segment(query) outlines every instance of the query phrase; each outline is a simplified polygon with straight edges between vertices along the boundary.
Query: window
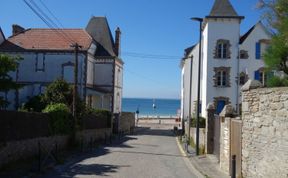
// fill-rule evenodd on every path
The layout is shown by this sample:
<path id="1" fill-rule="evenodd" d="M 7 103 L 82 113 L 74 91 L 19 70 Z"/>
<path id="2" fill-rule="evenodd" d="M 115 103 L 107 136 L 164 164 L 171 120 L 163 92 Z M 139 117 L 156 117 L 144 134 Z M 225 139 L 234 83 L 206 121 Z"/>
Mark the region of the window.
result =
<path id="1" fill-rule="evenodd" d="M 216 46 L 216 48 L 214 58 L 223 59 L 231 58 L 230 57 L 230 53 L 229 46 L 230 48 L 229 40 L 218 40 Z"/>
<path id="2" fill-rule="evenodd" d="M 243 85 L 247 82 L 248 78 L 247 74 L 246 74 L 243 72 L 241 72 L 239 77 L 240 79 L 240 83 L 239 81 L 240 85 Z"/>
<path id="3" fill-rule="evenodd" d="M 36 71 L 40 71 L 44 72 L 45 66 L 45 54 L 41 53 L 37 53 L 36 56 L 35 71 L 38 72 Z"/>
<path id="4" fill-rule="evenodd" d="M 260 40 L 258 41 L 260 42 L 256 42 L 255 47 L 255 57 L 256 59 L 260 59 L 263 58 L 263 54 L 264 55 L 266 51 L 269 46 L 270 42 L 270 40 L 262 39 Z"/>
<path id="5" fill-rule="evenodd" d="M 249 58 L 248 51 L 244 50 L 240 50 L 240 59 L 248 59 Z"/>
<path id="6" fill-rule="evenodd" d="M 69 61 L 69 62 L 62 64 L 62 77 L 66 82 L 70 83 L 74 83 L 74 63 L 73 63 Z"/>
<path id="7" fill-rule="evenodd" d="M 230 71 L 230 67 L 221 67 L 217 68 L 214 68 L 215 73 L 214 78 L 214 87 L 229 87 L 230 85 L 229 79 L 230 77 L 229 75 Z"/>
<path id="8" fill-rule="evenodd" d="M 264 87 L 266 85 L 267 79 L 267 75 L 264 70 L 263 68 L 260 69 L 254 72 L 254 79 L 260 81 L 263 85 Z"/>

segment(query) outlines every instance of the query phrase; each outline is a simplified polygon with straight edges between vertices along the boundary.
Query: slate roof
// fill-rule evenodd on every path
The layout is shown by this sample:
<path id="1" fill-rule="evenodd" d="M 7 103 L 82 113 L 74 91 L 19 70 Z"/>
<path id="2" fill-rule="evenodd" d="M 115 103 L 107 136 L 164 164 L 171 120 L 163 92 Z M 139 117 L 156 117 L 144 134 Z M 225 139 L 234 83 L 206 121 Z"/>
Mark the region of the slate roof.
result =
<path id="1" fill-rule="evenodd" d="M 86 28 L 86 30 L 96 42 L 97 45 L 96 56 L 116 56 L 114 50 L 114 42 L 112 34 L 107 21 L 106 17 L 95 17 L 93 16 L 90 20 Z"/>
<path id="2" fill-rule="evenodd" d="M 69 41 L 63 37 L 59 35 L 59 30 L 58 32 L 52 29 L 43 29 L 31 28 L 33 29 L 28 29 L 22 32 L 10 37 L 4 42 L 0 46 L 0 51 L 14 51 L 37 50 L 74 50 L 71 46 L 72 42 Z M 82 50 L 87 50 L 90 46 L 93 40 L 87 32 L 83 29 L 60 29 L 66 34 L 73 39 L 77 43 L 82 46 Z"/>
<path id="3" fill-rule="evenodd" d="M 240 18 L 240 19 L 244 18 L 243 16 L 239 16 L 231 4 L 229 0 L 215 0 L 214 4 L 210 13 L 206 18 L 226 18 Z"/>

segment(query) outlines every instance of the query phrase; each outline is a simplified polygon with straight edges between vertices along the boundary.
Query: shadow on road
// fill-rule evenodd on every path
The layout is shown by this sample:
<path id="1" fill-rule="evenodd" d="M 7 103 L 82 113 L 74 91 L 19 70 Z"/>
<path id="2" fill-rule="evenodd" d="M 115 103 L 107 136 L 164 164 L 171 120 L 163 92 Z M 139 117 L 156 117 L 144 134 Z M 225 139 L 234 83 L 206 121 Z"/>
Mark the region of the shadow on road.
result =
<path id="1" fill-rule="evenodd" d="M 97 157 L 102 156 L 110 153 L 109 147 L 132 148 L 134 148 L 124 143 L 128 141 L 136 139 L 138 139 L 130 136 L 126 136 L 118 139 L 118 137 L 113 140 L 112 144 L 108 145 L 107 146 L 106 144 L 107 148 L 103 146 L 84 152 L 81 152 L 69 157 L 65 162 L 65 164 L 57 166 L 57 167 L 52 170 L 49 170 L 49 173 L 38 177 L 47 178 L 53 177 L 58 178 L 76 177 L 80 175 L 92 176 L 95 175 L 106 176 L 110 173 L 117 172 L 118 169 L 122 167 L 131 167 L 128 165 L 115 165 L 99 164 L 95 164 L 87 163 L 88 160 Z"/>
<path id="2" fill-rule="evenodd" d="M 174 137 L 175 135 L 172 130 L 172 128 L 166 129 L 165 129 L 158 127 L 160 128 L 155 127 L 157 128 L 145 127 L 138 127 L 137 130 L 136 135 L 143 135 L 160 136 L 165 136 Z"/>
<path id="3" fill-rule="evenodd" d="M 75 177 L 83 175 L 86 176 L 98 175 L 99 176 L 109 176 L 108 173 L 112 173 L 117 172 L 118 169 L 122 167 L 131 167 L 127 165 L 116 165 L 98 164 L 86 164 L 88 165 L 82 164 L 76 164 L 68 169 L 67 171 L 64 171 L 59 174 L 53 175 L 50 174 L 48 177 L 59 178 Z"/>
<path id="4" fill-rule="evenodd" d="M 115 152 L 121 153 L 134 154 L 141 154 L 148 155 L 157 156 L 161 156 L 176 157 L 184 157 L 186 156 L 182 156 L 180 153 L 179 155 L 173 154 L 157 153 L 145 152 L 130 151 L 112 151 Z"/>

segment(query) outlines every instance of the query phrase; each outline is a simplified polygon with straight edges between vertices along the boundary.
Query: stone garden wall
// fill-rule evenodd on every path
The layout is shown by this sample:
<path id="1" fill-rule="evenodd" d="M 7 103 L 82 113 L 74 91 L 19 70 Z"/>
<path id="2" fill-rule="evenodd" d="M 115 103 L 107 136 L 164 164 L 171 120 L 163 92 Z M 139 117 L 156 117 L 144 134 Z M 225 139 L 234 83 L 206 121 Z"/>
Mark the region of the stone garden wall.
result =
<path id="1" fill-rule="evenodd" d="M 249 178 L 266 177 L 271 177 L 284 178 L 288 177 L 288 90 L 287 86 L 282 88 L 262 88 L 243 91 L 242 96 L 242 118 L 243 122 L 242 133 L 242 169 L 243 177 Z"/>

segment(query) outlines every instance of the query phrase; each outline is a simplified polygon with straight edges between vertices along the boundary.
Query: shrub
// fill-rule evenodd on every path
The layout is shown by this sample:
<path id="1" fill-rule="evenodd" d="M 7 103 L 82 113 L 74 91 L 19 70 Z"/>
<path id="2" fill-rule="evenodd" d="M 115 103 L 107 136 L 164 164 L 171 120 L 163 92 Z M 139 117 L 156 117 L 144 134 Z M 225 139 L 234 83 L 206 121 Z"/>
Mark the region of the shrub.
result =
<path id="1" fill-rule="evenodd" d="M 21 108 L 22 110 L 31 111 L 40 112 L 45 108 L 47 104 L 42 100 L 42 95 L 38 95 L 36 96 L 35 96 L 31 98 L 24 104 L 23 108 Z"/>
<path id="2" fill-rule="evenodd" d="M 88 108 L 87 110 L 87 114 L 91 114 L 95 116 L 97 116 L 95 117 L 100 119 L 104 118 L 103 119 L 105 118 L 110 119 L 112 116 L 111 112 L 108 110 L 102 109 L 98 109 Z"/>
<path id="3" fill-rule="evenodd" d="M 50 117 L 49 124 L 50 131 L 52 135 L 61 134 L 68 134 L 72 133 L 72 124 L 73 126 L 72 117 L 68 107 L 64 104 L 62 103 L 58 103 L 56 104 L 51 104 L 46 107 L 43 111 L 44 113 L 48 113 Z"/>
<path id="4" fill-rule="evenodd" d="M 288 86 L 288 79 L 284 78 L 276 77 L 278 76 L 274 76 L 267 81 L 267 86 L 270 87 L 277 87 Z"/>
<path id="5" fill-rule="evenodd" d="M 206 119 L 205 118 L 200 116 L 199 119 L 199 128 L 205 128 L 206 126 Z M 196 118 L 192 118 L 190 124 L 191 122 L 190 126 L 192 127 L 196 127 Z"/>
<path id="6" fill-rule="evenodd" d="M 72 104 L 73 98 L 73 91 L 72 89 L 66 81 L 62 79 L 57 79 L 57 80 L 50 84 L 47 88 L 43 96 L 43 101 L 44 101 L 49 104 L 58 103 L 63 103 L 69 106 Z"/>

